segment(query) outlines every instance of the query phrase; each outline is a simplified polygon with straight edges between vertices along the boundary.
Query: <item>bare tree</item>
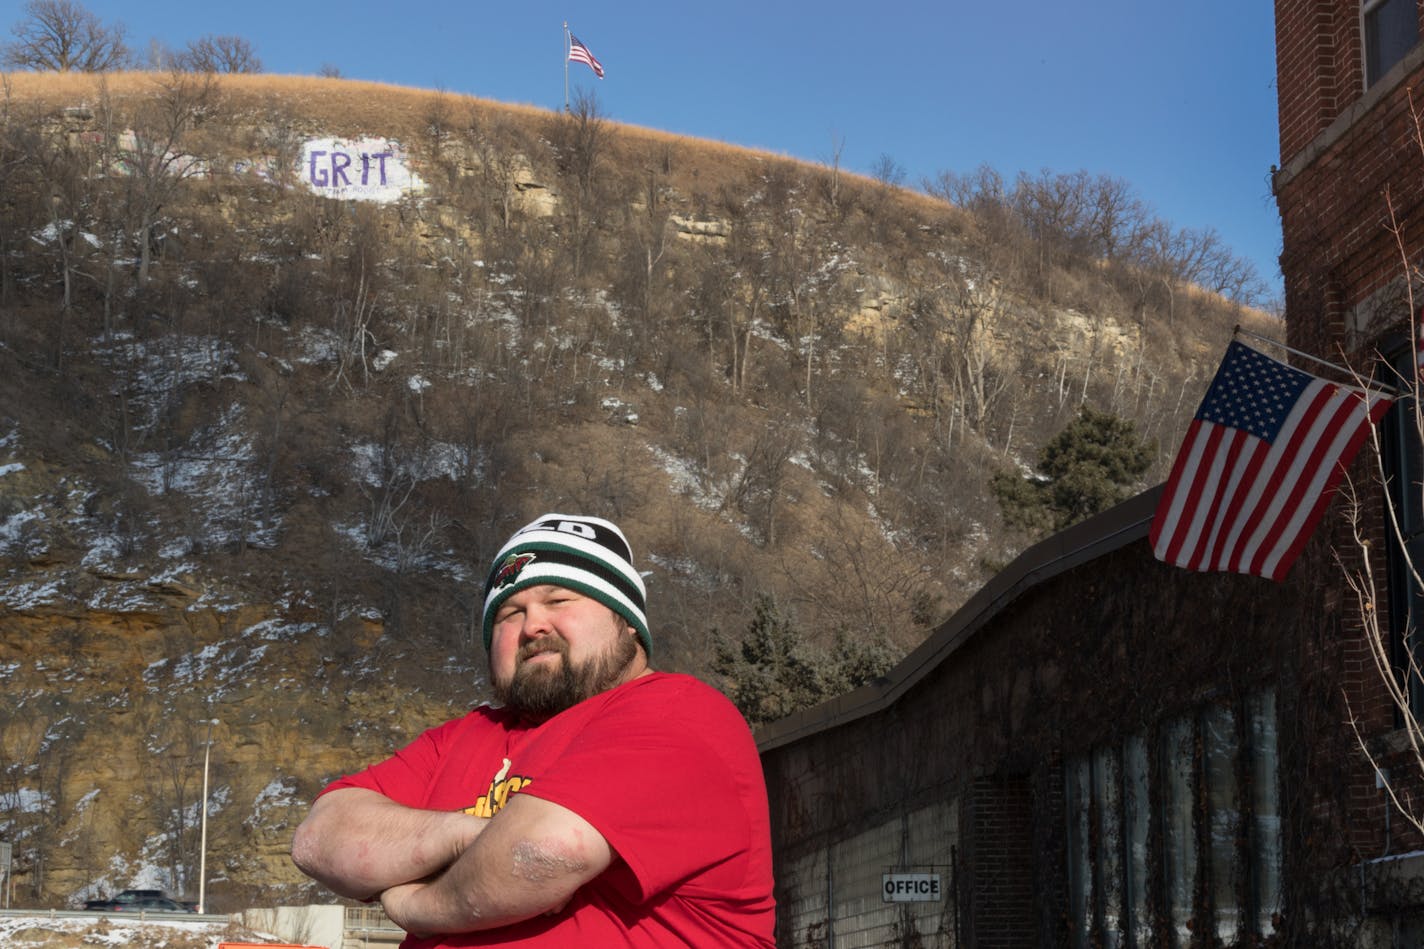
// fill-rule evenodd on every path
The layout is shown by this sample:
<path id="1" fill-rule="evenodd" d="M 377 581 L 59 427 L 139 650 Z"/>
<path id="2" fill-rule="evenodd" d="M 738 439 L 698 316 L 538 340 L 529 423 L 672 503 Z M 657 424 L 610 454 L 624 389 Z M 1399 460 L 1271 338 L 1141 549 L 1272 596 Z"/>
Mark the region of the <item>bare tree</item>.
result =
<path id="1" fill-rule="evenodd" d="M 1131 236 L 1147 215 L 1146 206 L 1133 193 L 1130 185 L 1123 179 L 1100 175 L 1088 184 L 1085 234 L 1093 253 L 1110 260 L 1119 258 L 1127 249 Z"/>
<path id="2" fill-rule="evenodd" d="M 424 116 L 425 129 L 430 153 L 434 161 L 445 165 L 449 179 L 453 183 L 455 176 L 454 168 L 447 154 L 447 145 L 452 139 L 455 133 L 456 117 L 448 94 L 443 88 L 437 90 L 434 96 L 427 100 Z"/>
<path id="3" fill-rule="evenodd" d="M 573 270 L 576 277 L 582 273 L 585 243 L 592 231 L 591 225 L 596 209 L 597 173 L 609 153 L 613 132 L 595 94 L 580 91 L 565 114 L 556 119 L 550 131 L 558 157 L 560 170 L 576 184 L 572 205 L 573 223 L 571 238 L 573 246 Z"/>
<path id="4" fill-rule="evenodd" d="M 136 707 L 136 753 L 150 764 L 143 770 L 143 792 L 149 803 L 149 819 L 156 821 L 165 845 L 169 880 L 176 890 L 186 893 L 197 868 L 202 801 L 201 795 L 202 763 L 209 708 L 197 694 L 181 689 L 171 679 L 163 683 L 167 695 Z M 171 647 L 161 675 L 171 676 L 177 659 L 182 653 L 181 647 Z"/>
<path id="5" fill-rule="evenodd" d="M 122 24 L 106 25 L 93 13 L 73 0 L 29 0 L 24 9 L 24 18 L 11 29 L 16 41 L 6 45 L 3 51 L 3 62 L 11 67 L 29 70 L 100 72 L 124 67 L 131 61 L 131 53 L 124 40 L 126 31 Z"/>
<path id="6" fill-rule="evenodd" d="M 1007 249 L 1018 245 L 1024 237 L 1024 224 L 1015 210 L 1013 194 L 1001 174 L 988 165 L 981 165 L 974 172 L 962 175 L 952 172 L 941 172 L 936 178 L 925 183 L 927 192 L 969 212 L 987 243 Z"/>
<path id="7" fill-rule="evenodd" d="M 762 547 L 774 547 L 777 542 L 777 516 L 782 506 L 788 463 L 800 447 L 799 434 L 793 425 L 774 421 L 755 436 L 746 453 L 746 460 L 724 499 L 721 507 L 736 506 L 756 527 Z"/>
<path id="8" fill-rule="evenodd" d="M 845 144 L 845 137 L 833 132 L 831 136 L 831 156 L 828 166 L 830 173 L 828 188 L 828 197 L 831 207 L 838 210 L 840 203 L 841 165 Z"/>
<path id="9" fill-rule="evenodd" d="M 158 38 L 149 38 L 145 53 L 140 54 L 136 52 L 134 56 L 135 63 L 150 71 L 163 72 L 170 71 L 179 67 L 181 52 Z"/>
<path id="10" fill-rule="evenodd" d="M 949 303 L 956 326 L 954 377 L 957 404 L 961 406 L 969 426 L 987 437 L 986 423 L 993 409 L 1017 378 L 1014 353 L 996 342 L 1009 304 L 1004 287 L 978 274 L 976 280 L 960 280 Z"/>
<path id="11" fill-rule="evenodd" d="M 177 65 L 185 71 L 215 73 L 259 73 L 263 71 L 263 65 L 250 41 L 240 36 L 210 34 L 190 42 L 184 52 L 178 55 Z"/>
<path id="12" fill-rule="evenodd" d="M 709 360 L 715 360 L 717 323 L 724 320 L 727 333 L 729 377 L 733 393 L 745 393 L 748 380 L 754 331 L 764 314 L 772 282 L 770 255 L 764 239 L 747 227 L 734 226 L 726 245 L 716 259 L 716 263 L 704 272 L 703 302 L 709 347 Z"/>
<path id="13" fill-rule="evenodd" d="M 489 199 L 499 210 L 501 227 L 506 230 L 510 228 L 512 207 L 517 192 L 521 160 L 519 154 L 513 149 L 513 129 L 498 118 L 488 125 L 479 125 L 473 114 L 463 131 L 467 144 L 472 147 L 479 163 L 481 182 Z"/>
<path id="14" fill-rule="evenodd" d="M 22 169 L 25 161 L 24 151 L 17 136 L 18 123 L 13 109 L 12 84 L 9 74 L 0 74 L 0 190 L 9 195 L 15 195 L 11 182 Z M 17 202 L 12 199 L 0 212 L 0 312 L 12 302 L 14 284 L 10 250 L 15 239 L 12 235 L 19 233 L 15 218 Z"/>
<path id="15" fill-rule="evenodd" d="M 835 235 L 805 212 L 796 197 L 809 191 L 809 182 L 789 166 L 782 166 L 767 173 L 765 219 L 757 222 L 777 238 L 768 242 L 769 314 L 790 346 L 804 355 L 804 400 L 811 407 L 814 370 L 821 335 L 835 323 L 828 315 L 843 303 L 839 282 L 849 263 L 835 243 Z"/>
<path id="16" fill-rule="evenodd" d="M 1386 371 L 1384 383 L 1400 388 L 1392 445 L 1387 446 L 1380 430 L 1391 427 L 1388 418 L 1370 430 L 1373 462 L 1384 497 L 1381 511 L 1387 556 L 1394 563 L 1380 564 L 1375 526 L 1366 519 L 1367 505 L 1352 481 L 1344 485 L 1352 544 L 1335 552 L 1335 559 L 1356 600 L 1355 622 L 1372 658 L 1376 680 L 1392 706 L 1393 727 L 1402 737 L 1392 755 L 1360 719 L 1368 714 L 1347 705 L 1350 723 L 1362 753 L 1376 773 L 1394 808 L 1416 832 L 1424 833 L 1424 811 L 1417 792 L 1424 773 L 1424 713 L 1419 704 L 1424 687 L 1418 595 L 1424 584 L 1424 561 L 1415 518 L 1424 490 L 1417 467 L 1424 438 L 1424 377 L 1417 368 L 1424 364 L 1419 317 L 1424 276 L 1416 246 L 1406 239 L 1406 226 L 1387 187 L 1384 202 L 1400 265 L 1400 295 L 1393 301 L 1399 332 L 1407 333 L 1404 351 L 1391 357 L 1393 372 Z M 1424 116 L 1411 101 L 1415 145 L 1424 158 Z M 1391 601 L 1406 603 L 1401 629 L 1393 629 L 1396 619 L 1391 616 Z M 1376 574 L 1377 566 L 1387 566 L 1384 585 Z"/>
<path id="17" fill-rule="evenodd" d="M 67 322 L 76 303 L 77 279 L 83 277 L 85 264 L 93 249 L 89 239 L 94 230 L 95 184 L 91 171 L 99 154 L 93 143 L 80 136 L 73 137 L 44 128 L 37 123 L 15 129 L 18 154 L 23 158 L 28 187 L 42 196 L 44 215 L 43 245 L 47 256 L 51 255 L 60 280 L 60 294 L 57 317 L 52 324 L 53 353 L 51 363 L 53 369 L 62 370 Z"/>
<path id="18" fill-rule="evenodd" d="M 882 185 L 889 188 L 895 188 L 902 185 L 906 177 L 906 173 L 902 165 L 891 155 L 887 153 L 882 153 L 871 166 L 871 176 Z"/>
<path id="19" fill-rule="evenodd" d="M 185 140 L 197 125 L 207 118 L 215 106 L 218 90 L 211 74 L 196 77 L 174 72 L 160 82 L 156 93 L 136 119 L 132 135 L 125 152 L 128 188 L 127 199 L 133 236 L 139 252 L 139 284 L 147 283 L 151 263 L 153 238 L 164 208 L 190 178 L 202 173 L 205 165 L 185 149 Z"/>
<path id="20" fill-rule="evenodd" d="M 669 211 L 661 199 L 661 192 L 655 170 L 648 169 L 642 202 L 643 206 L 642 213 L 635 215 L 632 224 L 633 238 L 639 250 L 636 260 L 629 262 L 638 269 L 641 286 L 640 304 L 645 323 L 650 325 L 654 311 L 654 296 L 658 267 L 667 249 Z"/>
<path id="21" fill-rule="evenodd" d="M 926 191 L 971 211 L 984 234 L 1003 242 L 1028 237 L 1037 253 L 1036 274 L 1049 281 L 1053 268 L 1072 262 L 1106 261 L 1144 270 L 1146 274 L 1135 278 L 1140 288 L 1156 280 L 1170 293 L 1170 282 L 1190 283 L 1244 305 L 1258 305 L 1267 292 L 1253 264 L 1233 253 L 1214 229 L 1177 229 L 1154 215 L 1122 180 L 1106 176 L 1092 176 L 1081 170 L 1065 174 L 1043 169 L 1035 175 L 1020 172 L 1010 190 L 996 171 L 982 165 L 975 173 L 961 176 L 947 171 L 925 184 Z"/>
<path id="22" fill-rule="evenodd" d="M 69 697 L 26 691 L 9 697 L 13 708 L 0 713 L 0 823 L 8 838 L 22 842 L 16 853 L 16 861 L 28 878 L 28 890 L 35 898 L 45 894 L 47 861 L 62 839 L 62 819 L 56 819 L 69 811 L 63 789 L 74 762 L 74 751 L 82 729 Z"/>

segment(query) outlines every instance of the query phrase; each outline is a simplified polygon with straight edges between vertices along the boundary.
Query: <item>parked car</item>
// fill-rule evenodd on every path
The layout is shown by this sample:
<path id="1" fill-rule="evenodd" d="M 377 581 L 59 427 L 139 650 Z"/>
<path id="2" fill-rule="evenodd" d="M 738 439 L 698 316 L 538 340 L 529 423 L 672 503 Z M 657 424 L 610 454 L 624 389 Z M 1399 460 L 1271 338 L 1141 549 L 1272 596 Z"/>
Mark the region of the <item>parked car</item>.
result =
<path id="1" fill-rule="evenodd" d="M 92 899 L 85 902 L 85 909 L 93 911 L 112 912 L 167 911 L 172 912 L 195 912 L 197 906 L 181 903 L 170 898 L 161 890 L 151 889 L 132 889 L 122 891 L 111 898 L 103 899 Z"/>

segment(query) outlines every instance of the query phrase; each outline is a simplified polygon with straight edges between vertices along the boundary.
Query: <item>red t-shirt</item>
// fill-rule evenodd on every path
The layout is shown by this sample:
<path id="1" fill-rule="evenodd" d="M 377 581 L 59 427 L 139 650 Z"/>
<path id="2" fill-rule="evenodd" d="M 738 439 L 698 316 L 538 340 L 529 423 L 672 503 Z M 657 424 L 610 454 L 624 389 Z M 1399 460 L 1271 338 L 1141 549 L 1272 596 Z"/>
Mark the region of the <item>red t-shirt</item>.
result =
<path id="1" fill-rule="evenodd" d="M 389 759 L 329 786 L 369 788 L 407 806 L 493 816 L 513 793 L 531 794 L 572 810 L 595 827 L 617 853 L 613 865 L 577 892 L 563 912 L 483 932 L 404 940 L 405 949 L 482 946 L 561 947 L 773 946 L 774 914 L 772 863 L 765 783 L 754 741 L 742 716 L 721 693 L 692 677 L 654 672 L 587 700 L 537 726 L 525 726 L 508 710 L 484 706 L 424 733 Z"/>

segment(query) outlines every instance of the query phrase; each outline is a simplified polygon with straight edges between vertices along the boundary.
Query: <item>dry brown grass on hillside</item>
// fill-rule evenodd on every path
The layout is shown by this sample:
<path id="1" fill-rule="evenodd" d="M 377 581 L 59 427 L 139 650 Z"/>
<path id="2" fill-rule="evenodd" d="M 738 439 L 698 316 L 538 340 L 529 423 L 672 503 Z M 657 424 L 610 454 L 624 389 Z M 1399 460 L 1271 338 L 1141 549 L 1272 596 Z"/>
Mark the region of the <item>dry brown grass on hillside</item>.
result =
<path id="1" fill-rule="evenodd" d="M 266 74 L 221 75 L 217 81 L 227 106 L 237 112 L 270 111 L 287 107 L 300 114 L 304 123 L 319 125 L 330 135 L 377 135 L 414 143 L 427 134 L 432 117 L 441 111 L 452 124 L 462 122 L 473 109 L 482 121 L 502 119 L 528 126 L 557 119 L 559 112 L 525 104 L 510 104 L 468 95 L 354 79 Z M 606 117 L 617 138 L 612 146 L 628 168 L 647 164 L 651 155 L 666 167 L 669 183 L 689 193 L 715 194 L 721 188 L 742 189 L 749 177 L 757 177 L 778 164 L 829 171 L 826 165 L 776 153 L 622 123 Z M 173 78 L 173 74 L 149 71 L 135 71 L 104 74 L 40 72 L 14 72 L 0 76 L 0 95 L 57 109 L 97 103 L 104 92 L 119 101 L 151 96 L 156 89 Z M 950 209 L 944 202 L 921 192 L 897 190 L 895 200 L 913 205 L 921 211 L 942 213 Z M 847 190 L 879 189 L 885 187 L 868 176 L 843 169 L 839 173 Z"/>

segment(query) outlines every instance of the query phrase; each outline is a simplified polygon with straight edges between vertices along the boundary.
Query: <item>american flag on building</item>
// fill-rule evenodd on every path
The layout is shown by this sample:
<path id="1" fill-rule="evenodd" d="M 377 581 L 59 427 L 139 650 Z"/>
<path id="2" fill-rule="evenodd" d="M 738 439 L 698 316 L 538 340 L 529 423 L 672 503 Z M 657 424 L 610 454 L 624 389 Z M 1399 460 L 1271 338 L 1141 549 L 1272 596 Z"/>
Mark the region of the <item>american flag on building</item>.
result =
<path id="1" fill-rule="evenodd" d="M 1237 572 L 1281 580 L 1300 553 L 1371 428 L 1389 408 L 1393 400 L 1381 394 L 1325 381 L 1233 341 L 1189 428 L 1153 519 L 1149 537 L 1157 559 L 1191 570 Z"/>
<path id="2" fill-rule="evenodd" d="M 579 62 L 588 65 L 600 79 L 604 77 L 604 69 L 599 61 L 586 46 L 577 37 L 569 33 L 569 47 L 568 60 L 572 62 Z"/>

